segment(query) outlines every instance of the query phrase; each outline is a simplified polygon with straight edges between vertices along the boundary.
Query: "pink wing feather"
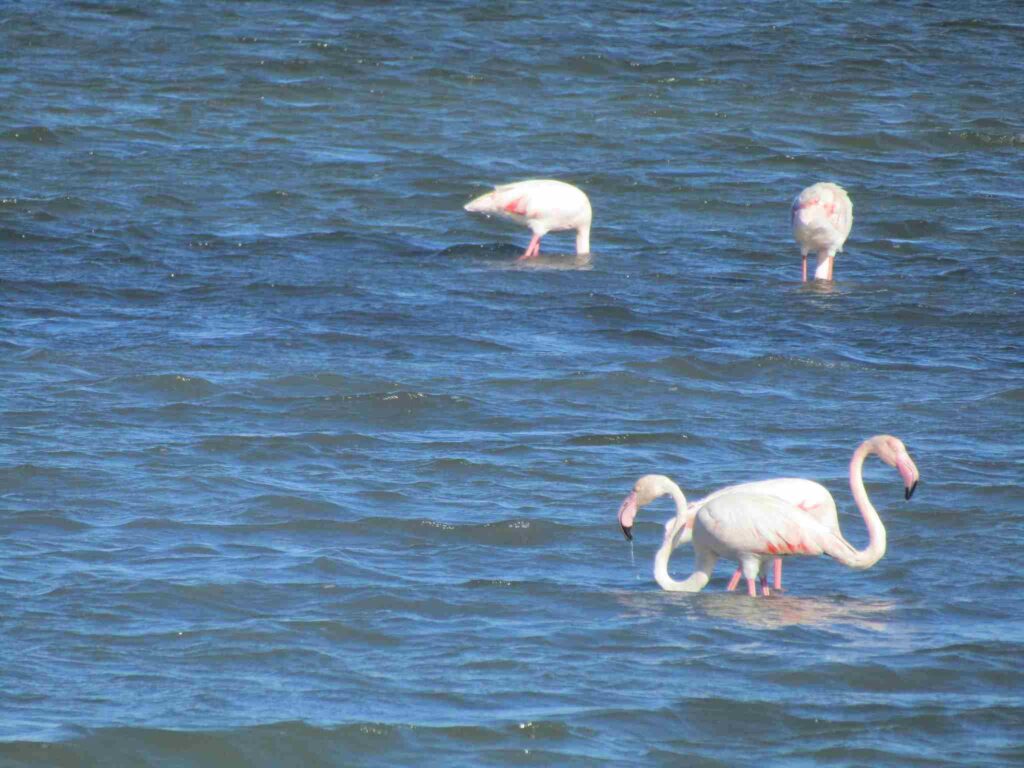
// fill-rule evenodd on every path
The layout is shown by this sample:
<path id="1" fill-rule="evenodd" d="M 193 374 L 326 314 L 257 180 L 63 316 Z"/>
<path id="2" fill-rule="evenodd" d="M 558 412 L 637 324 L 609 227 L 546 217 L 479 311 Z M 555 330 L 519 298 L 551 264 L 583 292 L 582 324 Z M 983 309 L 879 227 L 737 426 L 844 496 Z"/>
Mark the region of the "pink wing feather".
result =
<path id="1" fill-rule="evenodd" d="M 737 553 L 747 552 L 763 555 L 819 555 L 827 552 L 835 545 L 836 537 L 831 531 L 800 508 L 779 498 L 767 495 L 735 492 L 715 497 L 698 512 L 699 521 L 720 547 Z"/>

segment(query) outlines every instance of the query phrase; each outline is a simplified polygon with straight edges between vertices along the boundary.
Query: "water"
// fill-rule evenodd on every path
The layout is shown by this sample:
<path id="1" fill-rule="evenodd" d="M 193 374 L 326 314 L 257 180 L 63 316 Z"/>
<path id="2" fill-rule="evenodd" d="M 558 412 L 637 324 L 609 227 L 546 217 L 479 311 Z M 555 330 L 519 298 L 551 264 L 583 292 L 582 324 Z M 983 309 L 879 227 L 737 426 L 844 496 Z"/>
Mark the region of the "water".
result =
<path id="1" fill-rule="evenodd" d="M 897 7 L 882 3 L 644 6 L 493 3 L 345 5 L 270 1 L 242 3 L 10 2 L 0 10 L 0 366 L 3 428 L 0 444 L 0 765 L 577 765 L 1006 766 L 1024 761 L 1024 636 L 1020 582 L 1024 319 L 1021 315 L 1024 18 L 1015 3 Z M 738 480 L 794 474 L 825 482 L 839 501 L 843 531 L 860 547 L 867 537 L 846 488 L 846 463 L 859 440 L 883 431 L 904 439 L 923 473 L 917 495 L 905 504 L 897 474 L 875 461 L 865 476 L 888 529 L 889 553 L 871 571 L 853 572 L 823 558 L 786 564 L 787 594 L 762 601 L 724 592 L 728 563 L 699 596 L 661 593 L 649 572 L 669 502 L 642 511 L 632 552 L 617 529 L 614 512 L 639 474 L 667 472 L 693 497 Z M 587 190 L 595 211 L 592 260 L 576 261 L 570 235 L 548 235 L 539 264 L 515 266 L 529 232 L 461 211 L 487 184 L 531 177 L 560 177 Z M 831 287 L 799 285 L 799 252 L 788 231 L 788 202 L 805 184 L 839 180 L 854 199 L 855 226 Z M 689 550 L 672 559 L 676 577 L 690 572 Z"/>

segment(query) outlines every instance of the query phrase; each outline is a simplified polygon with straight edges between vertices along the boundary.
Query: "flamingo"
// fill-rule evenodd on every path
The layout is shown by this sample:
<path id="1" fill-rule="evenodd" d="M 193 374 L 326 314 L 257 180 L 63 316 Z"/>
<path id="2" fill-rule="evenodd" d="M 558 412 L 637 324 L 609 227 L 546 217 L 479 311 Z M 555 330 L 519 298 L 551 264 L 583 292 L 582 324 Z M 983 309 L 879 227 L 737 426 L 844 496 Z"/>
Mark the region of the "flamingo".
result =
<path id="1" fill-rule="evenodd" d="M 818 252 L 815 279 L 832 280 L 834 259 L 837 252 L 841 252 L 852 226 L 853 217 L 852 204 L 846 191 L 836 183 L 820 182 L 806 188 L 794 199 L 791 209 L 791 224 L 794 237 L 800 246 L 803 261 L 802 280 L 807 283 L 807 256 L 810 251 Z"/>
<path id="2" fill-rule="evenodd" d="M 498 215 L 529 227 L 534 234 L 529 245 L 519 260 L 526 260 L 538 256 L 541 237 L 551 231 L 576 230 L 576 255 L 585 255 L 590 253 L 589 239 L 592 214 L 589 199 L 583 191 L 574 186 L 561 181 L 544 179 L 532 179 L 498 186 L 492 191 L 474 199 L 464 206 L 465 211 Z"/>
<path id="3" fill-rule="evenodd" d="M 921 476 L 901 440 L 889 435 L 877 435 L 862 442 L 854 452 L 849 469 L 851 491 L 868 529 L 869 545 L 863 550 L 857 550 L 844 539 L 836 524 L 835 530 L 791 502 L 754 487 L 757 483 L 734 486 L 712 495 L 691 515 L 683 493 L 675 483 L 663 475 L 648 475 L 640 478 L 619 508 L 619 522 L 627 539 L 631 539 L 633 522 L 640 507 L 663 495 L 671 495 L 676 503 L 676 517 L 666 523 L 664 540 L 655 557 L 654 576 L 661 588 L 668 591 L 698 592 L 707 584 L 718 558 L 727 557 L 738 560 L 751 597 L 756 595 L 754 580 L 761 575 L 768 560 L 781 556 L 827 554 L 850 568 L 863 569 L 871 567 L 884 555 L 886 548 L 886 531 L 877 512 L 867 496 L 862 477 L 862 467 L 868 455 L 875 454 L 885 463 L 896 468 L 904 480 L 906 500 L 911 498 Z M 683 542 L 684 529 L 691 527 L 697 569 L 689 578 L 676 582 L 668 573 L 668 562 L 674 548 Z M 762 577 L 762 594 L 769 594 Z"/>
<path id="4" fill-rule="evenodd" d="M 711 500 L 727 493 L 740 492 L 770 495 L 779 498 L 800 509 L 834 532 L 839 533 L 838 513 L 835 501 L 828 489 L 816 482 L 801 478 L 777 478 L 768 480 L 750 482 L 726 487 L 688 506 L 689 524 L 674 546 L 689 542 L 692 538 L 692 523 L 697 511 Z M 773 589 L 782 590 L 782 557 L 775 557 L 773 565 Z M 741 568 L 737 568 L 728 584 L 727 591 L 733 591 L 738 584 L 742 574 Z"/>
<path id="5" fill-rule="evenodd" d="M 777 478 L 728 486 L 685 506 L 685 521 L 672 537 L 672 549 L 691 541 L 693 536 L 693 521 L 701 507 L 720 496 L 737 492 L 769 495 L 783 500 L 807 513 L 834 532 L 839 533 L 838 515 L 835 502 L 829 491 L 819 483 L 801 478 Z M 662 485 L 668 490 L 651 498 L 666 494 L 676 495 L 672 489 L 679 490 L 677 485 L 665 476 L 651 475 L 652 481 Z M 773 590 L 782 590 L 782 560 L 777 556 L 774 560 Z M 738 567 L 727 588 L 730 592 L 735 589 L 743 572 Z M 624 535 L 631 540 L 631 523 L 629 528 L 623 527 Z M 764 589 L 766 580 L 762 577 L 761 582 Z"/>

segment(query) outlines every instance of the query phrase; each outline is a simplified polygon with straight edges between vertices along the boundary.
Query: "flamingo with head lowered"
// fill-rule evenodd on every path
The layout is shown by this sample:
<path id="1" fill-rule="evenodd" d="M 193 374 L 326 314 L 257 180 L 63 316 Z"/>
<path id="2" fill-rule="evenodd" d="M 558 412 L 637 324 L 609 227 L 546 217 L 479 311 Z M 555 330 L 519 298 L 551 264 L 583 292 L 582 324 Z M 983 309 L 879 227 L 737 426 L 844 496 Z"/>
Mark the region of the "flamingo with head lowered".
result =
<path id="1" fill-rule="evenodd" d="M 852 204 L 846 191 L 838 185 L 830 182 L 819 182 L 805 189 L 794 199 L 791 209 L 791 223 L 794 237 L 801 248 L 803 281 L 807 283 L 807 255 L 812 251 L 817 253 L 816 279 L 833 280 L 833 267 L 836 253 L 841 251 L 852 227 L 853 215 Z"/>
<path id="2" fill-rule="evenodd" d="M 520 256 L 520 261 L 538 257 L 541 238 L 550 231 L 576 230 L 576 255 L 589 255 L 592 212 L 588 196 L 575 186 L 556 180 L 534 179 L 498 186 L 492 191 L 474 199 L 463 207 L 467 211 L 500 216 L 529 227 L 534 234 L 526 251 Z"/>
<path id="3" fill-rule="evenodd" d="M 676 503 L 676 517 L 666 523 L 663 543 L 655 557 L 654 576 L 660 586 L 667 591 L 698 592 L 709 582 L 715 563 L 722 556 L 738 561 L 750 595 L 756 595 L 755 579 L 763 573 L 767 562 L 777 557 L 825 554 L 854 569 L 871 568 L 886 551 L 886 531 L 878 514 L 868 497 L 862 478 L 862 467 L 867 456 L 873 454 L 899 471 L 905 486 L 905 498 L 909 500 L 919 480 L 919 473 L 901 440 L 888 435 L 878 435 L 865 441 L 855 450 L 850 465 L 850 484 L 854 499 L 867 527 L 869 542 L 865 550 L 857 550 L 845 540 L 837 526 L 833 529 L 791 502 L 757 488 L 757 483 L 734 486 L 712 495 L 691 515 L 680 487 L 663 475 L 648 475 L 640 478 L 619 509 L 619 522 L 626 537 L 630 539 L 634 520 L 639 508 L 663 495 L 671 495 Z M 689 578 L 677 582 L 668 573 L 668 562 L 674 548 L 684 541 L 684 532 L 691 527 L 697 568 Z M 762 594 L 769 594 L 762 577 Z"/>
<path id="4" fill-rule="evenodd" d="M 739 492 L 770 495 L 783 500 L 803 511 L 834 532 L 839 533 L 838 513 L 834 499 L 828 489 L 816 482 L 800 478 L 777 478 L 768 480 L 751 482 L 725 487 L 687 506 L 689 522 L 676 538 L 673 548 L 692 540 L 693 529 L 692 522 L 700 508 L 717 497 L 730 493 Z M 776 556 L 774 563 L 773 589 L 782 590 L 782 558 Z M 735 589 L 742 575 L 741 569 L 737 568 L 727 588 L 730 592 Z M 766 590 L 766 578 L 761 576 L 762 588 Z"/>

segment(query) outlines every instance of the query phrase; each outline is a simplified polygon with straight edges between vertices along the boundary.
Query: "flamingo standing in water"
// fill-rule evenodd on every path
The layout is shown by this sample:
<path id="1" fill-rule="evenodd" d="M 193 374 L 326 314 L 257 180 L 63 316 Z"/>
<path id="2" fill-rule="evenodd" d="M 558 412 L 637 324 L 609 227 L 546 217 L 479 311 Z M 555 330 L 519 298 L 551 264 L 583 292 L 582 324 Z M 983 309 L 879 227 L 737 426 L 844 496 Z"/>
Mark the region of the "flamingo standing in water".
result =
<path id="1" fill-rule="evenodd" d="M 835 255 L 841 251 L 851 229 L 853 219 L 852 204 L 846 191 L 838 185 L 830 182 L 820 182 L 806 188 L 794 199 L 791 210 L 791 223 L 794 237 L 800 246 L 803 261 L 802 274 L 803 282 L 807 282 L 807 254 L 813 251 L 817 253 L 816 279 L 832 280 Z"/>
<path id="2" fill-rule="evenodd" d="M 690 542 L 693 537 L 693 523 L 698 511 L 705 505 L 718 497 L 736 492 L 769 495 L 780 499 L 803 511 L 834 532 L 839 533 L 838 515 L 835 502 L 829 491 L 819 483 L 801 478 L 779 478 L 733 485 L 719 490 L 695 502 L 686 504 L 684 499 L 682 517 L 686 519 L 680 525 L 679 498 L 683 494 L 676 484 L 667 477 L 659 475 L 649 475 L 637 482 L 637 489 L 645 479 L 662 491 L 651 495 L 652 499 L 662 495 L 673 495 L 677 504 L 677 517 L 666 524 L 666 545 L 671 539 L 671 549 L 666 552 L 665 565 L 671 551 L 683 544 Z M 782 590 L 782 558 L 777 556 L 774 560 L 773 590 Z M 727 588 L 730 592 L 735 589 L 743 572 L 738 567 Z M 632 539 L 632 520 L 622 527 L 627 539 Z M 762 589 L 767 590 L 766 579 L 762 574 L 761 579 Z M 630 494 L 623 506 L 630 502 L 634 494 Z M 620 525 L 622 522 L 622 509 L 620 509 Z"/>
<path id="3" fill-rule="evenodd" d="M 873 454 L 899 471 L 905 486 L 905 498 L 909 500 L 919 480 L 919 473 L 901 440 L 888 435 L 878 435 L 865 441 L 855 450 L 850 465 L 850 484 L 854 499 L 867 525 L 869 544 L 864 550 L 857 550 L 846 541 L 836 525 L 834 529 L 788 501 L 756 488 L 758 482 L 736 486 L 711 495 L 692 516 L 684 496 L 676 484 L 663 475 L 649 475 L 641 478 L 619 508 L 619 522 L 628 540 L 639 508 L 663 495 L 672 495 L 676 503 L 676 517 L 666 523 L 664 540 L 655 557 L 654 576 L 660 586 L 667 591 L 699 592 L 708 582 L 717 559 L 722 556 L 737 560 L 751 596 L 756 595 L 754 580 L 761 574 L 767 561 L 781 556 L 826 554 L 854 569 L 871 568 L 886 551 L 886 531 L 866 492 L 862 477 L 862 467 L 867 456 Z M 668 573 L 668 562 L 674 548 L 683 542 L 684 529 L 691 528 L 697 568 L 689 578 L 676 582 Z M 762 577 L 762 593 L 768 594 Z"/>
<path id="4" fill-rule="evenodd" d="M 739 492 L 770 495 L 783 500 L 806 513 L 834 532 L 839 533 L 838 511 L 835 501 L 828 489 L 816 482 L 800 478 L 777 478 L 768 480 L 751 482 L 727 487 L 689 505 L 688 510 L 690 523 L 675 542 L 676 547 L 691 540 L 693 528 L 692 523 L 697 511 L 711 500 L 727 493 Z M 773 589 L 782 590 L 782 557 L 774 558 Z M 728 584 L 727 591 L 734 591 L 742 575 L 741 568 L 737 568 Z M 761 577 L 762 589 L 766 589 L 764 576 Z"/>
<path id="5" fill-rule="evenodd" d="M 530 244 L 519 260 L 525 260 L 539 256 L 540 239 L 550 231 L 576 230 L 576 255 L 587 255 L 590 251 L 589 239 L 592 215 L 589 199 L 583 191 L 572 185 L 556 180 L 534 179 L 498 186 L 492 191 L 474 199 L 464 206 L 465 211 L 501 216 L 529 227 L 533 233 Z"/>

